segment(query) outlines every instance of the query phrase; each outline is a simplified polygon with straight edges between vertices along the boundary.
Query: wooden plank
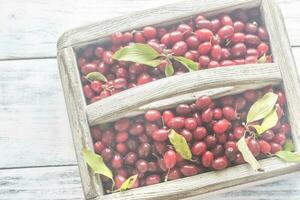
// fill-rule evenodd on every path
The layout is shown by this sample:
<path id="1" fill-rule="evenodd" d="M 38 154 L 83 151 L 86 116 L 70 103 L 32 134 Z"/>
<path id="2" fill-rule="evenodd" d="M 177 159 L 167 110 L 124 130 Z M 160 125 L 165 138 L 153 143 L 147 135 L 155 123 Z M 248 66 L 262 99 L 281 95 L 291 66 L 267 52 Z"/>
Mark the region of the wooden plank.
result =
<path id="1" fill-rule="evenodd" d="M 18 199 L 27 200 L 59 200 L 63 199 L 68 200 L 81 200 L 84 198 L 77 166 L 67 166 L 65 167 L 54 167 L 32 168 L 0 170 L 0 194 L 1 200 L 14 200 Z M 248 186 L 243 189 L 233 188 L 236 190 L 218 194 L 214 194 L 202 199 L 205 200 L 222 200 L 226 199 L 235 200 L 259 200 L 263 199 L 282 200 L 282 199 L 291 200 L 300 199 L 300 184 L 299 180 L 300 172 L 298 172 L 280 179 L 268 184 L 253 186 Z M 192 197 L 185 200 L 196 200 L 200 197 Z"/>
<path id="2" fill-rule="evenodd" d="M 57 64 L 54 59 L 46 60 L 7 61 L 0 61 L 0 119 L 1 123 L 0 128 L 0 168 L 36 166 L 76 164 L 74 150 L 63 96 L 58 71 Z"/>
<path id="3" fill-rule="evenodd" d="M 269 31 L 271 48 L 274 60 L 280 66 L 280 70 L 283 78 L 283 83 L 287 100 L 288 110 L 288 116 L 290 124 L 292 129 L 293 137 L 297 150 L 300 151 L 300 109 L 299 105 L 300 93 L 300 80 L 299 76 L 297 72 L 296 64 L 291 50 L 289 41 L 288 37 L 282 37 L 288 34 L 284 24 L 283 18 L 277 5 L 271 0 L 262 1 L 261 9 L 265 22 L 266 26 Z"/>
<path id="4" fill-rule="evenodd" d="M 77 166 L 67 166 L 65 167 L 52 167 L 32 168 L 16 169 L 4 170 L 0 170 L 0 194 L 1 200 L 14 200 L 18 199 L 27 200 L 47 200 L 70 199 L 75 200 L 83 199 L 83 194 L 80 182 L 79 174 Z"/>
<path id="5" fill-rule="evenodd" d="M 81 47 L 82 46 L 110 36 L 112 33 L 138 29 L 150 25 L 155 25 L 163 23 L 174 22 L 190 19 L 190 17 L 202 13 L 206 15 L 215 15 L 222 12 L 229 12 L 237 8 L 251 8 L 259 5 L 261 0 L 220 0 L 216 1 L 196 0 L 185 0 L 187 1 L 167 5 L 133 13 L 129 15 L 112 18 L 104 21 L 98 22 L 65 32 L 58 41 L 58 49 L 60 49 L 71 46 Z"/>
<path id="6" fill-rule="evenodd" d="M 252 170 L 249 164 L 240 165 L 216 172 L 210 172 L 168 182 L 160 183 L 159 185 L 155 185 L 138 188 L 120 193 L 116 193 L 96 198 L 100 200 L 117 199 L 124 199 L 128 200 L 133 199 L 149 199 L 153 200 L 157 199 L 162 199 L 166 198 L 170 200 L 180 199 L 195 196 L 228 188 L 229 187 L 257 181 L 272 177 L 289 173 L 300 169 L 300 164 L 285 163 L 277 158 L 272 158 L 259 161 L 263 167 L 265 171 L 263 172 L 256 172 Z"/>
<path id="7" fill-rule="evenodd" d="M 60 73 L 61 80 L 64 92 L 65 99 L 68 112 L 70 126 L 72 131 L 73 140 L 76 152 L 77 161 L 79 166 L 80 175 L 85 196 L 87 199 L 91 199 L 95 197 L 103 194 L 103 189 L 102 184 L 97 175 L 90 171 L 87 164 L 83 159 L 81 152 L 82 148 L 86 147 L 93 150 L 93 145 L 86 115 L 85 106 L 85 102 L 84 97 L 82 91 L 82 87 L 80 79 L 78 70 L 76 66 L 76 62 L 75 54 L 72 48 L 64 48 L 58 55 L 58 61 Z"/>
<path id="8" fill-rule="evenodd" d="M 139 115 L 144 113 L 148 110 L 153 109 L 163 110 L 165 109 L 172 108 L 179 104 L 179 103 L 186 102 L 186 103 L 194 101 L 199 97 L 205 95 L 211 96 L 213 98 L 217 98 L 222 96 L 238 94 L 250 89 L 256 89 L 261 88 L 265 86 L 270 85 L 270 83 L 264 82 L 265 83 L 253 85 L 251 84 L 240 85 L 235 87 L 231 86 L 218 88 L 211 89 L 198 92 L 194 92 L 165 99 L 149 103 L 140 107 L 135 108 L 131 111 L 127 113 L 124 114 L 124 117 L 130 117 Z"/>
<path id="9" fill-rule="evenodd" d="M 134 11 L 142 10 L 175 2 L 180 0 L 142 0 L 121 0 L 107 1 L 104 3 L 99 3 L 99 0 L 90 0 L 82 1 L 66 0 L 54 1 L 32 0 L 22 1 L 24 0 L 16 0 L 12 1 L 0 0 L 0 59 L 30 58 L 37 57 L 56 57 L 56 42 L 60 35 L 66 30 L 90 23 L 107 19 L 113 17 L 130 13 Z M 300 46 L 300 26 L 297 25 L 300 18 L 300 13 L 298 9 L 300 5 L 300 1 L 296 0 L 276 0 L 279 4 L 285 19 L 291 41 L 291 45 L 296 46 Z"/>
<path id="10" fill-rule="evenodd" d="M 265 83 L 268 84 L 280 83 L 281 77 L 279 70 L 276 64 L 270 63 L 272 64 L 256 65 L 245 65 L 222 68 L 218 68 L 199 71 L 191 73 L 186 73 L 181 75 L 170 77 L 156 81 L 117 94 L 87 106 L 87 114 L 89 122 L 92 125 L 98 124 L 120 118 L 125 114 L 143 105 L 166 98 L 198 91 L 211 89 L 221 87 L 245 85 L 251 83 L 252 85 Z M 156 89 L 160 87 L 160 91 Z M 111 103 L 113 102 L 119 102 L 117 103 Z"/>

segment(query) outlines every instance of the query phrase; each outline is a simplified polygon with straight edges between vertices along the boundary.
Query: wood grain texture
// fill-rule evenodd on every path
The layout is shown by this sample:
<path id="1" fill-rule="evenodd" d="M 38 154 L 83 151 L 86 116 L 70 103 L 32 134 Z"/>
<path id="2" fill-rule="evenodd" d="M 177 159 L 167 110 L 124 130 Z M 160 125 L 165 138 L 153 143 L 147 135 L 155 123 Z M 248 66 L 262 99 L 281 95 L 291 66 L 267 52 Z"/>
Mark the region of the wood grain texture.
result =
<path id="1" fill-rule="evenodd" d="M 289 122 L 290 122 L 292 130 L 294 142 L 298 151 L 300 151 L 300 109 L 299 105 L 300 93 L 300 79 L 297 70 L 293 55 L 291 50 L 289 41 L 288 37 L 284 37 L 287 33 L 283 19 L 280 11 L 276 4 L 271 0 L 263 0 L 261 7 L 262 14 L 265 21 L 266 26 L 269 31 L 271 48 L 274 60 L 280 66 L 280 70 L 283 78 L 283 83 L 285 91 L 287 102 Z"/>
<path id="2" fill-rule="evenodd" d="M 32 168 L 0 170 L 0 194 L 1 200 L 63 200 L 83 200 L 84 198 L 77 166 L 68 166 L 64 167 L 54 167 Z M 204 200 L 222 200 L 226 199 L 235 200 L 264 200 L 268 199 L 275 200 L 295 200 L 300 199 L 300 180 L 299 182 L 300 172 L 298 172 L 291 175 L 280 177 L 280 180 L 275 180 L 271 183 L 253 186 L 248 186 L 245 188 L 234 188 L 234 191 L 229 191 L 225 193 L 214 194 L 201 198 Z M 196 200 L 201 199 L 198 197 L 191 198 L 187 198 L 186 200 Z"/>
<path id="3" fill-rule="evenodd" d="M 80 77 L 78 70 L 76 66 L 76 61 L 75 54 L 72 48 L 66 48 L 59 52 L 58 57 L 58 61 L 60 73 L 61 80 L 64 92 L 65 99 L 68 112 L 70 126 L 71 128 L 76 154 L 78 164 L 83 188 L 84 194 L 87 199 L 91 199 L 98 196 L 103 194 L 103 189 L 101 181 L 99 179 L 98 175 L 94 174 L 89 168 L 87 164 L 84 160 L 81 152 L 82 148 L 86 148 L 93 149 L 93 145 L 90 133 L 88 122 L 86 117 L 85 102 L 84 97 L 82 91 L 82 87 Z"/>
<path id="4" fill-rule="evenodd" d="M 16 169 L 4 170 L 0 170 L 0 196 L 1 200 L 54 200 L 69 199 L 76 200 L 83 199 L 83 194 L 80 181 L 79 174 L 77 166 L 68 166 L 64 167 L 52 167 L 32 168 Z"/>
<path id="5" fill-rule="evenodd" d="M 48 59 L 44 60 L 11 61 L 1 61 L 0 64 L 0 151 L 0 168 L 36 166 L 57 165 L 76 164 L 74 150 L 65 105 L 58 72 L 57 64 L 54 59 Z"/>
<path id="6" fill-rule="evenodd" d="M 154 101 L 157 101 L 163 99 L 198 91 L 212 89 L 214 88 L 232 86 L 250 84 L 254 85 L 257 84 L 269 84 L 280 83 L 281 77 L 278 66 L 272 63 L 273 64 L 255 65 L 245 65 L 222 68 L 217 68 L 205 70 L 169 77 L 127 90 L 126 92 L 122 92 L 94 103 L 87 106 L 87 114 L 90 125 L 93 125 L 117 119 L 122 117 L 127 113 L 134 110 L 136 108 Z M 110 102 L 118 102 L 117 104 L 113 104 Z M 157 88 L 161 88 L 158 91 Z"/>
<path id="7" fill-rule="evenodd" d="M 96 199 L 102 200 L 115 199 L 130 200 L 137 199 L 150 199 L 152 200 L 157 199 L 162 199 L 167 198 L 168 200 L 172 200 L 185 198 L 195 196 L 202 197 L 197 195 L 204 194 L 215 191 L 225 189 L 232 186 L 240 185 L 253 182 L 280 175 L 283 175 L 300 169 L 300 164 L 290 163 L 286 163 L 282 161 L 277 158 L 270 158 L 263 160 L 259 161 L 265 171 L 263 172 L 256 172 L 252 170 L 249 164 L 245 164 L 232 167 L 216 172 L 210 172 L 172 181 L 161 183 L 159 185 L 155 185 L 138 188 L 120 193 L 116 193 L 102 196 Z"/>
<path id="8" fill-rule="evenodd" d="M 187 0 L 178 3 L 174 3 L 152 9 L 148 9 L 143 11 L 137 12 L 131 14 L 109 19 L 104 21 L 101 21 L 65 32 L 58 41 L 58 50 L 69 46 L 76 47 L 81 47 L 88 44 L 93 43 L 102 39 L 109 38 L 112 33 L 117 32 L 131 31 L 132 30 L 139 29 L 145 26 L 152 25 L 158 26 L 162 24 L 170 22 L 173 23 L 190 19 L 191 17 L 201 13 L 205 15 L 216 15 L 222 12 L 229 12 L 237 8 L 251 8 L 259 5 L 261 0 L 220 0 L 216 1 L 196 0 Z"/>
<path id="9" fill-rule="evenodd" d="M 41 0 L 28 0 L 25 2 L 22 0 L 16 0 L 10 1 L 4 0 L 0 0 L 0 44 L 0 59 L 30 58 L 37 57 L 56 57 L 56 43 L 58 38 L 64 31 L 90 23 L 130 13 L 134 11 L 142 10 L 179 1 L 179 0 L 125 0 L 115 0 L 111 1 L 107 0 L 103 4 L 97 0 L 88 0 L 84 1 L 74 0 L 47 1 Z M 292 45 L 295 46 L 300 45 L 300 27 L 298 24 L 300 17 L 300 13 L 298 9 L 300 5 L 300 1 L 296 0 L 276 0 L 279 4 L 282 10 Z"/>
<path id="10" fill-rule="evenodd" d="M 270 83 L 264 82 L 265 83 L 255 85 L 251 84 L 240 85 L 236 86 L 232 86 L 217 88 L 195 92 L 190 93 L 181 95 L 149 103 L 140 107 L 135 108 L 131 111 L 125 114 L 124 113 L 124 117 L 129 117 L 139 115 L 145 113 L 147 110 L 154 109 L 162 110 L 174 107 L 180 103 L 185 102 L 185 103 L 189 103 L 194 101 L 199 97 L 205 95 L 211 96 L 213 98 L 217 98 L 223 96 L 236 94 L 241 93 L 246 90 L 252 89 L 256 89 L 261 88 L 265 86 L 270 85 Z"/>

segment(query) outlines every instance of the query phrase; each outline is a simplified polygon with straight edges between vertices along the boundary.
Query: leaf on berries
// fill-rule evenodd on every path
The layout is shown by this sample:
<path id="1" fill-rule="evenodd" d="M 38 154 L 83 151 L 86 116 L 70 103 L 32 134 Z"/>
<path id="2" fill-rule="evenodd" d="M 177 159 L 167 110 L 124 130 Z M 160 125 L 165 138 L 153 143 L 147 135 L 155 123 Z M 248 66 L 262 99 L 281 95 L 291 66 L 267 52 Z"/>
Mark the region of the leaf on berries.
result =
<path id="1" fill-rule="evenodd" d="M 128 46 L 121 48 L 113 54 L 113 59 L 134 62 L 140 64 L 144 64 L 153 67 L 155 67 L 159 65 L 161 61 L 157 59 L 160 55 L 160 53 L 158 52 L 149 45 L 147 44 L 137 43 L 135 43 Z"/>
<path id="2" fill-rule="evenodd" d="M 274 127 L 274 125 L 275 127 L 278 121 L 277 109 L 275 108 L 274 107 L 273 111 L 266 116 L 263 120 L 263 121 L 261 125 L 253 125 L 252 128 L 253 126 L 256 130 L 258 134 L 261 134 L 267 130 Z"/>
<path id="3" fill-rule="evenodd" d="M 285 151 L 277 151 L 279 152 L 275 153 L 275 155 L 285 161 L 290 162 L 300 162 L 300 154 L 295 152 Z"/>
<path id="4" fill-rule="evenodd" d="M 241 153 L 242 154 L 245 161 L 250 164 L 252 168 L 256 171 L 263 171 L 259 163 L 253 155 L 248 146 L 244 135 L 237 143 L 238 148 Z"/>
<path id="5" fill-rule="evenodd" d="M 90 81 L 92 81 L 96 80 L 105 82 L 109 81 L 107 79 L 102 73 L 98 72 L 91 72 L 84 77 Z"/>
<path id="6" fill-rule="evenodd" d="M 283 149 L 286 151 L 290 151 L 291 152 L 295 151 L 295 147 L 291 139 L 286 139 Z"/>
<path id="7" fill-rule="evenodd" d="M 267 61 L 267 57 L 264 53 L 264 55 L 260 57 L 257 61 L 257 63 L 266 63 Z"/>
<path id="8" fill-rule="evenodd" d="M 278 97 L 278 95 L 274 93 L 270 92 L 268 92 L 261 98 L 254 103 L 251 107 L 248 113 L 247 118 L 247 124 L 264 118 L 269 115 L 272 111 L 277 101 Z"/>
<path id="9" fill-rule="evenodd" d="M 181 155 L 181 157 L 187 160 L 191 160 L 192 158 L 192 154 L 190 149 L 187 143 L 187 142 L 184 137 L 176 132 L 175 130 L 171 129 L 171 131 L 169 135 L 168 136 L 171 143 L 174 147 L 177 153 Z"/>
<path id="10" fill-rule="evenodd" d="M 119 189 L 118 189 L 114 192 L 119 191 L 124 191 L 132 188 L 138 177 L 137 173 L 136 175 L 134 175 L 130 177 L 123 183 L 122 184 Z"/>
<path id="11" fill-rule="evenodd" d="M 172 64 L 169 60 L 168 63 L 165 68 L 165 73 L 166 77 L 172 76 L 174 72 L 174 69 Z"/>
<path id="12" fill-rule="evenodd" d="M 104 162 L 102 157 L 101 156 L 94 153 L 90 150 L 86 148 L 83 148 L 82 151 L 83 157 L 85 161 L 94 172 L 94 173 L 99 174 L 101 174 L 111 179 L 113 183 L 114 183 L 112 171 L 108 168 Z"/>
<path id="13" fill-rule="evenodd" d="M 174 59 L 182 64 L 190 71 L 197 71 L 198 69 L 198 64 L 195 62 L 191 60 L 181 56 L 174 56 Z"/>

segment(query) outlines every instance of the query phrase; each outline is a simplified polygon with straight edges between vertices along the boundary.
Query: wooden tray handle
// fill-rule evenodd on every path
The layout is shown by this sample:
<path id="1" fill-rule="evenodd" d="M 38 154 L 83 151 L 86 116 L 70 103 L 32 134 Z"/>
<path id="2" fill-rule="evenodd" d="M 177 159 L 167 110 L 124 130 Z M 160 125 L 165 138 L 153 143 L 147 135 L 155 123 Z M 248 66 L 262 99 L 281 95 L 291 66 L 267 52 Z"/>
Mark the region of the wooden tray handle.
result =
<path id="1" fill-rule="evenodd" d="M 226 94 L 226 92 L 231 91 L 231 93 L 242 91 L 253 87 L 253 89 L 267 85 L 279 84 L 282 79 L 277 63 L 269 63 L 267 64 L 254 64 L 211 69 L 187 73 L 166 78 L 146 84 L 145 85 L 130 89 L 107 98 L 87 106 L 87 114 L 90 125 L 94 125 L 114 120 L 126 116 L 132 116 L 141 113 L 151 105 L 153 108 L 153 102 L 161 101 L 159 105 L 155 104 L 157 108 L 163 108 L 163 106 L 174 105 L 173 101 L 177 103 L 183 100 L 179 98 L 189 98 L 186 100 L 193 100 L 193 96 L 183 96 L 186 95 L 201 94 L 200 91 L 210 91 L 213 95 Z M 210 90 L 218 88 L 220 90 Z"/>

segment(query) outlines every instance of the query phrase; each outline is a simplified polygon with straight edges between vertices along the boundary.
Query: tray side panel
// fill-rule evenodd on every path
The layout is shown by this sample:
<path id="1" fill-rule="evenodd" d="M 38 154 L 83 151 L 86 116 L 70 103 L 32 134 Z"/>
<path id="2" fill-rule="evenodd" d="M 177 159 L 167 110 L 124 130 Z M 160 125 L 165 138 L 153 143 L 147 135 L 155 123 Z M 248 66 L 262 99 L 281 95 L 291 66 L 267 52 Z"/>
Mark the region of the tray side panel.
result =
<path id="1" fill-rule="evenodd" d="M 163 22 L 169 22 L 178 19 L 178 22 L 189 19 L 194 15 L 199 14 L 204 14 L 209 15 L 213 10 L 213 13 L 225 12 L 233 10 L 237 8 L 248 8 L 258 6 L 262 0 L 209 0 L 211 1 L 203 0 L 189 0 L 180 2 L 155 8 L 142 11 L 136 12 L 130 15 L 122 16 L 99 22 L 75 29 L 65 32 L 58 41 L 58 50 L 70 46 L 76 46 L 85 45 L 88 43 L 93 42 L 105 37 L 109 36 L 115 32 L 122 32 L 128 30 L 132 30 L 149 25 L 155 25 L 159 24 Z"/>
<path id="2" fill-rule="evenodd" d="M 293 138 L 297 150 L 300 151 L 300 108 L 299 104 L 300 96 L 300 81 L 292 52 L 290 46 L 288 35 L 285 26 L 284 22 L 283 17 L 277 4 L 272 0 L 263 0 L 261 6 L 261 13 L 265 21 L 265 24 L 267 28 L 269 33 L 273 56 L 276 63 L 278 63 L 283 79 L 283 83 L 286 95 L 288 107 L 288 115 L 292 130 Z"/>
<path id="3" fill-rule="evenodd" d="M 81 151 L 83 147 L 88 147 L 89 149 L 93 149 L 93 145 L 87 120 L 85 108 L 84 98 L 82 93 L 82 89 L 76 62 L 75 54 L 72 48 L 65 48 L 59 52 L 57 57 L 59 66 L 61 80 L 64 92 L 65 100 L 67 108 L 70 125 L 78 163 L 83 188 L 86 199 L 94 198 L 98 196 L 103 194 L 101 181 L 99 181 L 99 178 L 90 171 L 82 156 Z"/>

